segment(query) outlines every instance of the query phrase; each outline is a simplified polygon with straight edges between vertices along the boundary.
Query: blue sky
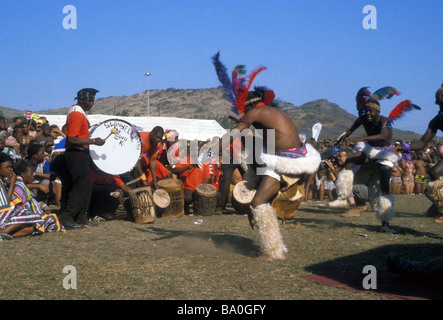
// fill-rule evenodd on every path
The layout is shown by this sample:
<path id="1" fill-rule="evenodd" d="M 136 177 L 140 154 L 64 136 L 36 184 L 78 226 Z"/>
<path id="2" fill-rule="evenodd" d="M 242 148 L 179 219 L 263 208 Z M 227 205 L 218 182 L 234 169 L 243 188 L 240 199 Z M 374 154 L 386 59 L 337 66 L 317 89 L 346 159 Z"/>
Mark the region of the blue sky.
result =
<path id="1" fill-rule="evenodd" d="M 283 0 L 267 1 L 167 0 L 91 1 L 62 0 L 47 1 L 33 0 L 4 1 L 0 15 L 0 105 L 11 108 L 36 110 L 70 107 L 78 89 L 92 87 L 100 90 L 97 97 L 131 95 L 147 90 L 147 79 L 143 72 L 152 72 L 149 82 L 150 89 L 187 89 L 212 88 L 219 85 L 211 59 L 216 52 L 221 51 L 221 60 L 230 71 L 238 64 L 245 64 L 249 71 L 260 64 L 269 68 L 257 77 L 255 84 L 271 87 L 279 98 L 298 105 L 323 97 L 356 115 L 355 95 L 360 87 L 369 86 L 371 91 L 389 85 L 397 88 L 403 95 L 382 102 L 382 114 L 387 115 L 398 102 L 408 98 L 421 107 L 422 111 L 413 111 L 397 122 L 396 127 L 422 133 L 438 110 L 434 102 L 434 94 L 443 81 L 442 45 L 441 34 L 443 27 L 443 2 L 439 0 L 407 1 L 315 0 L 311 1 Z M 369 13 L 363 13 L 363 7 L 373 5 L 376 9 L 377 29 L 364 29 L 362 22 Z M 77 29 L 64 29 L 63 20 L 69 15 L 62 12 L 67 4 L 76 8 Z"/>

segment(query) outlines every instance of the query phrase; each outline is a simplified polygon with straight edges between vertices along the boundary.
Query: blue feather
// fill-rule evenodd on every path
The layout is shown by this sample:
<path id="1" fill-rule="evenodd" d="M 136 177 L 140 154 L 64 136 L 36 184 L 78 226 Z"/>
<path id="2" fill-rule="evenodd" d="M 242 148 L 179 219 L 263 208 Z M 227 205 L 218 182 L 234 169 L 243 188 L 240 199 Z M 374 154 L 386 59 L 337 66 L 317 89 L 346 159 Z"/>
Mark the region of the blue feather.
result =
<path id="1" fill-rule="evenodd" d="M 220 52 L 218 52 L 212 59 L 215 67 L 218 78 L 222 85 L 224 89 L 225 93 L 225 98 L 234 105 L 234 104 L 236 100 L 236 96 L 229 76 L 227 72 L 227 68 L 219 61 Z M 239 115 L 239 113 L 237 109 L 233 106 L 232 110 L 238 115 Z"/>

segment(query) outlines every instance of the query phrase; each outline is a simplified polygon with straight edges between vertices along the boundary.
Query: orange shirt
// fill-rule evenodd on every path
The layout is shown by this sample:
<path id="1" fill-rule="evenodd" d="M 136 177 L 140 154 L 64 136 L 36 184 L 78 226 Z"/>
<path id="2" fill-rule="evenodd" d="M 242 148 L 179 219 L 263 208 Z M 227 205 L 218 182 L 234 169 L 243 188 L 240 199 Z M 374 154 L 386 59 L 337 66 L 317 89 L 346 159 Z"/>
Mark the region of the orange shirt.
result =
<path id="1" fill-rule="evenodd" d="M 209 167 L 208 164 L 203 164 L 202 169 L 196 165 L 191 169 L 187 169 L 181 174 L 181 178 L 183 182 L 183 188 L 193 190 L 199 185 L 203 183 L 204 179 L 210 179 Z M 191 163 L 191 159 L 189 155 L 186 159 L 182 159 L 175 167 L 188 167 Z"/>
<path id="2" fill-rule="evenodd" d="M 149 168 L 149 160 L 146 156 L 142 156 L 141 163 L 143 172 L 146 174 L 147 180 L 150 184 L 153 180 L 151 171 Z M 164 178 L 168 176 L 170 172 L 160 161 L 156 160 L 156 177 L 159 178 Z"/>
<path id="3" fill-rule="evenodd" d="M 66 128 L 66 135 L 68 136 L 81 138 L 88 139 L 89 137 L 89 125 L 88 121 L 86 117 L 83 113 L 76 111 L 70 113 L 67 117 Z M 66 147 L 72 146 L 66 140 Z M 83 145 L 83 147 L 87 147 L 87 145 Z"/>
<path id="4" fill-rule="evenodd" d="M 150 132 L 139 132 L 139 134 L 142 140 L 142 154 L 147 154 L 149 158 L 155 154 L 158 151 L 157 159 L 159 159 L 161 154 L 163 151 L 163 146 L 162 142 L 160 142 L 155 146 L 151 146 L 149 139 Z"/>

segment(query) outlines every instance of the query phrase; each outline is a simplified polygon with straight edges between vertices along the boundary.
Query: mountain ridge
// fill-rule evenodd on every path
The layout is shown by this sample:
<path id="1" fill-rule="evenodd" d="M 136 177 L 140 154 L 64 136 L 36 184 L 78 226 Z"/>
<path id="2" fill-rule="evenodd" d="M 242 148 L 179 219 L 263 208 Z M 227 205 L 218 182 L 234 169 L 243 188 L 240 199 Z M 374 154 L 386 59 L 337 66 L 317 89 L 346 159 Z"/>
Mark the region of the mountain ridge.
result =
<path id="1" fill-rule="evenodd" d="M 166 116 L 190 119 L 212 119 L 218 121 L 226 130 L 231 128 L 236 124 L 227 117 L 232 113 L 230 103 L 224 99 L 223 87 L 204 89 L 177 89 L 173 88 L 149 90 L 149 116 Z M 318 99 L 298 106 L 282 101 L 282 109 L 287 112 L 301 134 L 305 134 L 309 138 L 312 134 L 312 126 L 316 123 L 322 123 L 322 128 L 319 137 L 320 141 L 326 138 L 335 139 L 343 132 L 350 128 L 357 117 L 346 111 L 336 104 L 325 99 Z M 128 96 L 113 96 L 98 98 L 89 114 L 98 114 L 128 116 L 142 116 L 147 115 L 148 103 L 148 90 Z M 420 135 L 411 131 L 400 130 L 394 128 L 394 139 L 398 140 L 409 141 L 420 138 Z M 0 106 L 0 110 L 6 118 L 11 119 L 16 116 L 22 116 L 25 111 Z M 37 114 L 58 115 L 67 113 L 68 107 L 56 109 L 45 109 L 33 112 Z M 353 136 L 360 136 L 365 135 L 363 129 L 358 129 Z"/>

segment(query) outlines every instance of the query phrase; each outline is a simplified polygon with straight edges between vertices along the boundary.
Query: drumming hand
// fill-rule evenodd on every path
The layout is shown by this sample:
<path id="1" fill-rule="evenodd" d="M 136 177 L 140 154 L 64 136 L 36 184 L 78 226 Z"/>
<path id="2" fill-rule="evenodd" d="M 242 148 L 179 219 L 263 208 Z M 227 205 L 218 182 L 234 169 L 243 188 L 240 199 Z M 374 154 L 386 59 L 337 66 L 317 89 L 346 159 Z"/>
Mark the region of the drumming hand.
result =
<path id="1" fill-rule="evenodd" d="M 105 144 L 105 140 L 101 138 L 94 138 L 93 140 L 93 144 L 100 146 L 104 145 Z"/>
<path id="2" fill-rule="evenodd" d="M 150 186 L 150 183 L 146 180 L 142 180 L 143 187 L 144 186 Z"/>

